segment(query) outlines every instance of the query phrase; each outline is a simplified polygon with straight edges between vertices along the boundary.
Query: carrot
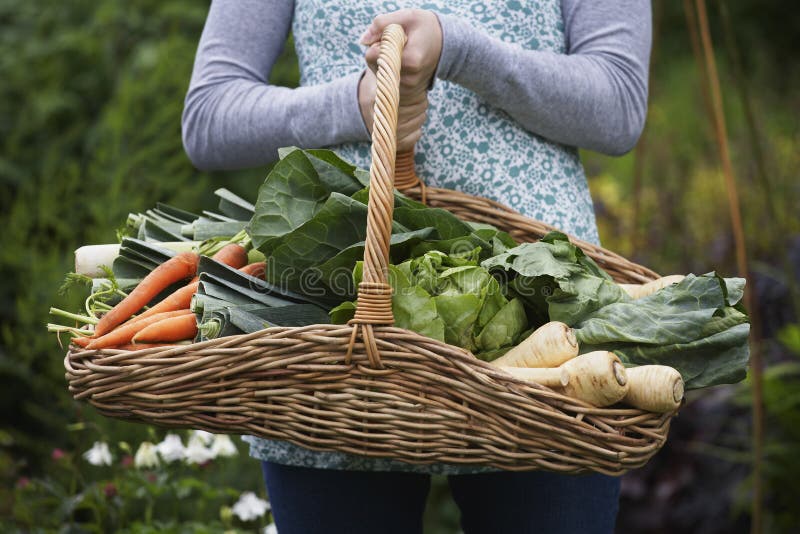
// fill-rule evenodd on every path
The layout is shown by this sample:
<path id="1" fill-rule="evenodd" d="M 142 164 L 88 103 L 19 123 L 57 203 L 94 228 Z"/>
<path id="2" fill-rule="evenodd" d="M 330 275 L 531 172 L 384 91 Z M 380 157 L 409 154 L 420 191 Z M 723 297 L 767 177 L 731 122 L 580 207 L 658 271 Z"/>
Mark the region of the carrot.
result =
<path id="1" fill-rule="evenodd" d="M 196 274 L 199 260 L 199 256 L 195 253 L 180 253 L 161 264 L 151 272 L 120 302 L 100 319 L 95 328 L 94 338 L 98 338 L 110 332 L 113 328 L 126 320 L 141 309 L 154 297 L 172 284 L 191 277 Z"/>
<path id="2" fill-rule="evenodd" d="M 229 243 L 212 256 L 212 259 L 225 264 L 236 269 L 244 267 L 248 261 L 247 251 L 243 246 L 235 243 Z"/>
<path id="3" fill-rule="evenodd" d="M 87 336 L 83 336 L 79 337 L 73 337 L 71 341 L 71 343 L 72 343 L 80 347 L 86 347 L 92 339 L 91 337 Z"/>
<path id="4" fill-rule="evenodd" d="M 190 310 L 178 310 L 158 314 L 138 320 L 133 320 L 121 325 L 110 332 L 91 341 L 86 348 L 90 350 L 110 347 L 130 343 L 134 336 L 141 330 L 152 324 L 167 318 L 183 315 L 190 315 L 194 317 Z"/>
<path id="5" fill-rule="evenodd" d="M 246 265 L 240 268 L 239 271 L 250 276 L 262 279 L 265 277 L 266 262 L 257 262 Z"/>
<path id="6" fill-rule="evenodd" d="M 132 340 L 135 344 L 142 343 L 165 342 L 183 340 L 195 336 L 197 332 L 197 323 L 194 314 L 189 313 L 188 315 L 184 315 L 166 318 L 157 322 L 148 325 L 137 333 Z"/>
<path id="7" fill-rule="evenodd" d="M 152 307 L 138 315 L 134 320 L 138 320 L 145 317 L 169 311 L 189 309 L 191 300 L 199 285 L 199 281 L 195 281 L 177 290 Z"/>
<path id="8" fill-rule="evenodd" d="M 152 307 L 140 314 L 137 318 L 147 317 L 162 312 L 184 309 L 189 309 L 192 297 L 198 288 L 199 282 L 199 277 L 195 276 L 188 285 L 177 290 Z M 224 247 L 211 258 L 215 260 L 235 268 L 241 267 L 247 260 L 247 254 L 245 250 L 241 245 L 235 244 L 229 244 Z"/>
<path id="9" fill-rule="evenodd" d="M 241 245 L 234 243 L 229 243 L 212 256 L 211 259 L 237 269 L 244 267 L 248 262 L 247 251 Z M 197 282 L 199 280 L 199 276 L 195 276 L 190 282 L 191 283 Z"/>

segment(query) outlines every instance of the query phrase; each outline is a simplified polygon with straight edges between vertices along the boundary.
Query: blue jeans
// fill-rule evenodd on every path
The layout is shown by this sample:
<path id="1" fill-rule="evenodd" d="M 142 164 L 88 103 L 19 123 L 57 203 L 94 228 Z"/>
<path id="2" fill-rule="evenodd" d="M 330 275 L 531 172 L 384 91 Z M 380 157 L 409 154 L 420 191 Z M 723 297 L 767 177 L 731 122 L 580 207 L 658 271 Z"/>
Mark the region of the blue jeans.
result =
<path id="1" fill-rule="evenodd" d="M 414 473 L 326 470 L 282 465 L 263 461 L 263 471 L 279 534 L 409 534 L 422 533 L 422 518 L 430 485 L 430 475 Z M 465 534 L 609 534 L 613 532 L 618 508 L 619 478 L 596 474 L 572 476 L 543 472 L 498 472 L 472 475 L 451 475 L 448 479 L 453 497 L 461 512 L 461 523 Z"/>

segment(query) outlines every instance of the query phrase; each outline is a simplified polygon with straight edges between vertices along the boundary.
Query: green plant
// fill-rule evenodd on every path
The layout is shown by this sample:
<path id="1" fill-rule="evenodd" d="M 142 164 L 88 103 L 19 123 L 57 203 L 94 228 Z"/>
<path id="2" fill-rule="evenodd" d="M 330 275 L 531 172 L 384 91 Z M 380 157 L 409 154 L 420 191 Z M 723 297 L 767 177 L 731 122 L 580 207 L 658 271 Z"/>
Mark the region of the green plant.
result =
<path id="1" fill-rule="evenodd" d="M 797 483 L 800 478 L 800 463 L 796 460 L 800 447 L 800 324 L 793 324 L 782 329 L 778 337 L 780 343 L 787 352 L 785 360 L 774 363 L 765 369 L 763 385 L 766 435 L 764 448 L 765 526 L 767 532 L 778 534 L 794 532 L 800 521 L 800 511 L 796 508 L 800 498 L 800 488 Z M 741 392 L 737 402 L 749 407 L 751 392 L 749 388 Z M 749 479 L 743 488 L 745 495 L 749 487 Z"/>

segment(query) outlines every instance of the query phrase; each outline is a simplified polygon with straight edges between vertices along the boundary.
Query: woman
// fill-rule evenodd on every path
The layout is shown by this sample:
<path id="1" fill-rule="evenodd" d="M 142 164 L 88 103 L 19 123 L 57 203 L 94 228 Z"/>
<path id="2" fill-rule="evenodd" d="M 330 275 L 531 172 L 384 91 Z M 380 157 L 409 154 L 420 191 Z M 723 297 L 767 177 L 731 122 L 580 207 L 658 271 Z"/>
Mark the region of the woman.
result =
<path id="1" fill-rule="evenodd" d="M 374 66 L 381 30 L 390 23 L 402 24 L 409 38 L 404 50 L 397 149 L 415 148 L 418 175 L 429 184 L 489 197 L 586 240 L 598 243 L 592 203 L 576 146 L 616 155 L 629 151 L 639 137 L 646 116 L 648 58 L 650 46 L 650 5 L 646 0 L 490 0 L 408 1 L 214 0 L 201 40 L 183 115 L 184 144 L 192 161 L 202 169 L 228 169 L 262 165 L 275 160 L 279 146 L 334 147 L 346 160 L 367 168 L 375 79 L 365 60 Z M 612 532 L 616 518 L 619 479 L 600 475 L 568 476 L 542 472 L 512 473 L 444 465 L 426 467 L 335 453 L 316 453 L 287 443 L 250 438 L 252 455 L 260 459 L 280 534 L 304 533 L 419 532 L 431 473 L 447 474 L 465 533 L 527 533 Z M 269 85 L 267 80 L 291 27 L 301 70 L 301 88 L 291 89 Z"/>

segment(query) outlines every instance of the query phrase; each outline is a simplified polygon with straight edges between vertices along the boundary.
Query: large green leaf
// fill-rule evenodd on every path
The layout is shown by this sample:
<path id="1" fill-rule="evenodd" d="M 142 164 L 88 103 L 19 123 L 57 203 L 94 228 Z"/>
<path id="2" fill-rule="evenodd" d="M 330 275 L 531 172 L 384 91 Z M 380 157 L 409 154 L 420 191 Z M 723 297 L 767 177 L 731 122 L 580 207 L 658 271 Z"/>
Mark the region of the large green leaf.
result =
<path id="1" fill-rule="evenodd" d="M 482 262 L 482 266 L 490 270 L 500 269 L 513 272 L 520 276 L 527 277 L 550 276 L 558 280 L 567 280 L 574 274 L 583 270 L 577 262 L 576 248 L 567 242 L 559 241 L 552 243 L 540 241 L 535 243 L 524 243 L 502 254 L 493 257 Z"/>
<path id="2" fill-rule="evenodd" d="M 509 286 L 512 292 L 523 300 L 529 316 L 539 324 L 555 319 L 571 326 L 587 314 L 613 302 L 630 300 L 625 292 L 601 269 L 563 234 L 553 231 L 539 242 L 522 244 L 503 253 L 482 262 L 482 266 L 509 279 Z"/>
<path id="3" fill-rule="evenodd" d="M 305 151 L 319 175 L 321 181 L 327 185 L 331 191 L 336 191 L 345 194 L 352 194 L 361 189 L 369 185 L 369 174 L 360 173 L 356 167 L 341 159 L 336 153 L 329 150 L 315 149 L 310 149 Z"/>
<path id="4" fill-rule="evenodd" d="M 328 260 L 318 266 L 321 281 L 330 289 L 332 293 L 341 299 L 346 298 L 354 298 L 355 285 L 350 284 L 352 277 L 352 271 L 357 262 L 363 259 L 365 242 L 361 241 L 346 248 Z M 410 249 L 425 239 L 436 235 L 436 230 L 430 227 L 419 230 L 390 235 L 390 258 L 403 258 L 408 257 Z"/>
<path id="5" fill-rule="evenodd" d="M 324 283 L 319 266 L 353 244 L 364 240 L 366 236 L 366 228 L 367 206 L 344 195 L 332 193 L 315 216 L 279 238 L 275 238 L 260 249 L 268 258 L 266 277 L 269 282 L 285 284 L 291 290 L 325 298 L 334 297 Z"/>
<path id="6" fill-rule="evenodd" d="M 598 344 L 610 338 L 611 332 L 617 341 L 660 345 L 686 342 L 709 335 L 720 328 L 731 326 L 747 320 L 745 315 L 730 308 L 726 308 L 727 304 L 719 279 L 713 274 L 699 276 L 689 275 L 680 283 L 666 287 L 648 296 L 639 299 L 612 303 L 574 324 L 574 328 L 579 329 L 582 341 L 589 344 Z"/>
<path id="7" fill-rule="evenodd" d="M 290 148 L 279 151 L 280 159 L 274 166 L 260 189 L 254 216 L 246 228 L 254 246 L 268 258 L 267 279 L 297 292 L 304 292 L 332 305 L 353 297 L 353 288 L 349 283 L 348 272 L 363 255 L 369 194 L 364 174 L 329 151 Z M 498 231 L 481 227 L 478 231 L 445 210 L 430 208 L 395 191 L 394 198 L 395 206 L 390 247 L 390 260 L 398 264 L 420 253 L 420 246 L 437 247 L 436 243 L 447 241 L 448 246 L 458 239 L 464 239 L 470 250 L 478 248 L 488 252 L 494 245 L 474 232 L 481 231 L 493 240 Z"/>
<path id="8" fill-rule="evenodd" d="M 332 192 L 320 179 L 315 168 L 305 153 L 299 150 L 293 150 L 277 162 L 260 188 L 255 207 L 255 214 L 248 225 L 247 230 L 255 247 L 260 248 L 274 239 L 285 235 L 310 220 L 321 208 Z"/>
<path id="9" fill-rule="evenodd" d="M 472 234 L 472 228 L 466 223 L 457 218 L 455 215 L 441 208 L 426 208 L 418 209 L 407 207 L 398 207 L 394 209 L 394 220 L 411 230 L 415 230 L 428 227 L 433 227 L 437 229 L 440 239 L 448 240 L 466 236 Z"/>

